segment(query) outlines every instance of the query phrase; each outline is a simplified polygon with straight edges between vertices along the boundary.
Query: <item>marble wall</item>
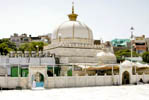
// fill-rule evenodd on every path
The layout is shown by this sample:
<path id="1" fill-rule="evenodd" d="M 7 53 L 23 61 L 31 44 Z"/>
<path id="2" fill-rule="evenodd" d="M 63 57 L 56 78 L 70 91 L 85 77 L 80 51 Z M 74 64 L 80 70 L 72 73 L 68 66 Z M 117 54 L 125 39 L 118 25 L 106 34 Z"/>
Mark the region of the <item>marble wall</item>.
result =
<path id="1" fill-rule="evenodd" d="M 55 53 L 57 57 L 61 58 L 60 59 L 60 63 L 98 63 L 98 58 L 96 56 L 97 53 L 102 51 L 99 49 L 80 48 L 57 48 L 49 50 L 51 53 Z"/>
<path id="2" fill-rule="evenodd" d="M 117 85 L 121 84 L 120 80 L 120 76 L 118 75 L 110 76 L 112 75 L 106 75 L 106 74 L 103 76 L 75 76 L 67 77 L 69 76 L 53 77 L 49 77 L 45 79 L 47 80 L 43 83 L 46 84 L 43 86 L 47 89 L 52 88 L 61 88 L 78 87 L 83 87 L 100 86 L 108 86 Z M 16 78 L 12 77 L 0 77 L 0 87 L 3 88 L 17 88 L 15 87 L 20 86 L 24 89 L 31 88 L 29 85 L 29 82 L 30 84 L 29 78 L 20 77 Z M 142 78 L 144 82 L 149 82 L 149 75 L 132 75 L 131 78 L 131 84 L 133 84 L 139 82 L 140 78 Z"/>

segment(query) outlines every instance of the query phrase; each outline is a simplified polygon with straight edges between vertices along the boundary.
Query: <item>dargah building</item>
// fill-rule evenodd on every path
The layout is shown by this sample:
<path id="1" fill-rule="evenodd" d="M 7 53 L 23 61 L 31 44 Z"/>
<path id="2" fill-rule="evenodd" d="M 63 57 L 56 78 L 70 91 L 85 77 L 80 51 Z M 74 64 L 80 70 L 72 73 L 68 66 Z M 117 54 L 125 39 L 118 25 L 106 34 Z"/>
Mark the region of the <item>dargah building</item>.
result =
<path id="1" fill-rule="evenodd" d="M 139 84 L 139 82 L 145 83 L 149 83 L 149 64 L 142 64 L 138 62 L 134 63 L 130 61 L 125 61 L 119 64 L 116 63 L 116 57 L 113 53 L 113 48 L 109 42 L 105 43 L 96 43 L 96 39 L 94 41 L 92 29 L 85 24 L 77 20 L 78 15 L 74 11 L 74 4 L 72 7 L 72 13 L 68 15 L 69 20 L 62 23 L 55 28 L 53 32 L 52 39 L 52 43 L 44 47 L 44 51 L 34 52 L 36 51 L 28 52 L 30 51 L 20 52 L 22 51 L 12 52 L 6 56 L 0 56 L 0 88 L 11 89 L 26 89 L 43 88 L 47 89 L 54 88 L 82 87 L 95 86 L 110 86 L 114 85 L 133 84 Z"/>
<path id="2" fill-rule="evenodd" d="M 116 63 L 116 58 L 114 54 L 113 53 L 113 49 L 110 43 L 106 45 L 101 43 L 102 44 L 95 45 L 94 42 L 93 33 L 91 28 L 90 28 L 85 24 L 80 21 L 77 20 L 78 15 L 74 13 L 74 5 L 72 8 L 72 13 L 68 15 L 69 20 L 62 23 L 57 27 L 54 29 L 52 37 L 52 44 L 50 44 L 44 48 L 45 51 L 49 51 L 50 53 L 54 53 L 59 59 L 61 64 L 78 63 L 88 63 L 92 64 L 105 63 L 103 64 L 108 63 L 113 64 L 111 63 Z"/>

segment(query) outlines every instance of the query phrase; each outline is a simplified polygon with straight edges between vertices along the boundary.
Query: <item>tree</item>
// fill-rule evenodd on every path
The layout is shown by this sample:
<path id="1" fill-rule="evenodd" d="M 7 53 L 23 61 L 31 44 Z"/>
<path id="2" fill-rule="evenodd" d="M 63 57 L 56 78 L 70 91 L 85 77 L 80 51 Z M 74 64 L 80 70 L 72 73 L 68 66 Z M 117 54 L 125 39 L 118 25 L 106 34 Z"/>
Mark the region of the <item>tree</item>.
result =
<path id="1" fill-rule="evenodd" d="M 6 55 L 11 51 L 12 51 L 16 50 L 16 46 L 15 43 L 9 41 L 9 39 L 0 39 L 0 54 L 2 55 Z"/>
<path id="2" fill-rule="evenodd" d="M 19 48 L 19 50 L 24 52 L 25 51 L 31 51 L 29 52 L 34 51 L 43 51 L 44 45 L 46 45 L 42 42 L 29 42 L 31 43 L 26 43 L 21 45 Z M 38 45 L 38 49 L 37 47 Z"/>
<path id="3" fill-rule="evenodd" d="M 144 52 L 142 56 L 143 61 L 149 63 L 149 52 Z"/>
<path id="4" fill-rule="evenodd" d="M 117 61 L 118 63 L 126 59 L 124 58 L 127 57 L 131 57 L 131 51 L 128 49 L 124 49 L 117 51 L 115 54 L 117 58 Z M 137 53 L 133 51 L 133 57 L 138 57 L 140 55 L 138 54 Z"/>
<path id="5" fill-rule="evenodd" d="M 17 50 L 16 45 L 16 44 L 12 42 L 8 39 L 2 39 L 0 40 L 0 44 L 3 43 L 4 43 L 9 46 L 7 47 L 10 48 L 14 50 Z"/>

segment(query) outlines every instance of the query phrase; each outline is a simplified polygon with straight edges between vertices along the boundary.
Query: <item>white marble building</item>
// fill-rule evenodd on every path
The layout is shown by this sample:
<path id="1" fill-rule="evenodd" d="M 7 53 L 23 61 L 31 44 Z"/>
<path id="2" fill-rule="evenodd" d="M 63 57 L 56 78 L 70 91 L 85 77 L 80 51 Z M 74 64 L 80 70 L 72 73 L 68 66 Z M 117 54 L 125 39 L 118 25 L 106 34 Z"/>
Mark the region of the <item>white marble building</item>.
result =
<path id="1" fill-rule="evenodd" d="M 112 54 L 113 53 L 113 47 L 111 46 L 105 46 L 104 44 L 96 45 L 94 44 L 93 33 L 91 29 L 85 24 L 77 20 L 77 17 L 78 15 L 74 13 L 74 5 L 72 8 L 72 13 L 68 15 L 69 19 L 69 21 L 66 21 L 61 24 L 57 27 L 55 28 L 52 37 L 52 43 L 45 47 L 44 48 L 45 51 L 50 51 L 51 53 L 55 53 L 56 56 L 59 57 L 60 61 L 60 63 L 92 63 L 96 64 L 100 62 L 101 64 L 103 60 L 104 62 L 102 63 L 116 63 L 116 59 L 115 55 Z M 106 57 L 104 57 L 105 56 L 103 53 L 98 56 L 97 58 L 97 54 L 101 52 L 105 52 L 106 53 Z M 99 59 L 102 58 L 102 57 L 106 58 L 101 60 Z M 111 57 L 111 53 L 112 55 Z M 105 62 L 104 60 L 106 60 Z M 106 59 L 107 58 L 109 59 Z"/>

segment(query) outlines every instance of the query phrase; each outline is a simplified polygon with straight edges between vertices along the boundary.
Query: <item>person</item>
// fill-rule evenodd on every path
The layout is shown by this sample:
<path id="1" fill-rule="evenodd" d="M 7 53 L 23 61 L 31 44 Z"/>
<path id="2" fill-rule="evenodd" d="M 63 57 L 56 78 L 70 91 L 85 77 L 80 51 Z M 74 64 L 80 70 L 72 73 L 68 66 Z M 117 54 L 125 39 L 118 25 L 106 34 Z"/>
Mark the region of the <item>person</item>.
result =
<path id="1" fill-rule="evenodd" d="M 139 82 L 144 83 L 142 77 L 139 81 Z"/>
<path id="2" fill-rule="evenodd" d="M 33 88 L 36 88 L 36 82 L 37 81 L 33 80 Z"/>

